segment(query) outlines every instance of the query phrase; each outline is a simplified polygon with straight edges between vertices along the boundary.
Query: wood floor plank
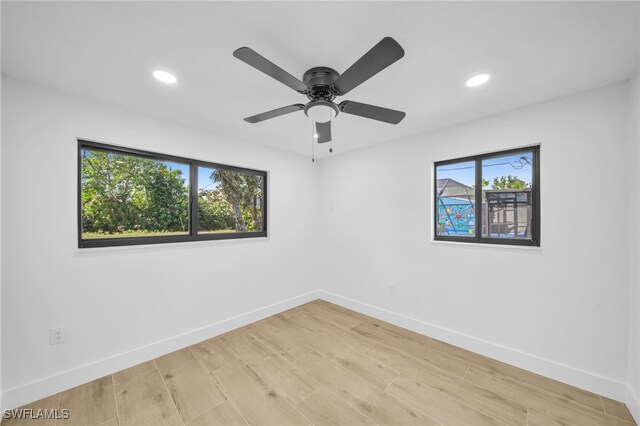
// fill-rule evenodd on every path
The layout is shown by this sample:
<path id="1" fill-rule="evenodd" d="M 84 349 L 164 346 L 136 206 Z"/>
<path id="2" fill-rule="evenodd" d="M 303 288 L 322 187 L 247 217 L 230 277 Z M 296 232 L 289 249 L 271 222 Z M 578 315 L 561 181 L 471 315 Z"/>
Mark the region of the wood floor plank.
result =
<path id="1" fill-rule="evenodd" d="M 299 325 L 297 319 L 301 317 L 307 317 L 304 313 L 297 312 L 291 311 L 286 311 L 271 317 L 269 319 L 271 325 L 287 333 L 293 334 L 304 330 L 304 328 Z"/>
<path id="2" fill-rule="evenodd" d="M 300 320 L 309 316 L 309 314 L 303 311 L 297 307 L 280 313 L 274 316 L 274 317 L 283 319 L 291 322 L 294 324 Z"/>
<path id="3" fill-rule="evenodd" d="M 372 347 L 376 343 L 365 339 L 355 333 L 345 332 L 341 334 L 326 335 L 321 333 L 317 333 L 310 330 L 306 332 L 299 332 L 294 334 L 295 338 L 304 343 L 316 351 L 322 353 L 331 351 L 335 353 L 346 351 L 350 351 L 356 353 L 363 353 Z"/>
<path id="4" fill-rule="evenodd" d="M 569 424 L 558 420 L 552 417 L 542 413 L 534 409 L 530 408 L 528 410 L 527 422 L 527 426 L 570 426 Z"/>
<path id="5" fill-rule="evenodd" d="M 114 417 L 114 418 L 108 420 L 104 422 L 99 424 L 98 426 L 119 426 L 119 421 L 118 417 Z"/>
<path id="6" fill-rule="evenodd" d="M 612 415 L 629 422 L 634 422 L 633 417 L 625 404 L 605 397 L 601 397 L 604 408 L 606 413 Z"/>
<path id="7" fill-rule="evenodd" d="M 328 321 L 305 310 L 296 310 L 294 311 L 289 311 L 282 314 L 282 317 L 291 321 L 295 322 L 299 329 L 296 331 L 312 331 L 326 335 L 335 335 L 347 332 L 349 329 L 340 326 L 332 322 Z"/>
<path id="8" fill-rule="evenodd" d="M 309 395 L 319 386 L 318 382 L 299 368 L 292 364 L 283 357 L 275 355 L 253 366 L 254 371 L 259 375 L 277 391 L 286 398 L 289 403 L 296 405 L 303 400 Z"/>
<path id="9" fill-rule="evenodd" d="M 477 365 L 527 383 L 537 386 L 560 396 L 591 407 L 602 412 L 602 406 L 598 395 L 548 378 L 519 368 L 475 353 L 434 339 L 429 344 L 430 347 L 473 363 Z"/>
<path id="10" fill-rule="evenodd" d="M 206 369 L 211 372 L 237 359 L 237 357 L 219 338 L 212 338 L 191 346 L 189 347 L 194 354 Z"/>
<path id="11" fill-rule="evenodd" d="M 502 425 L 502 423 L 434 389 L 426 385 L 419 381 L 410 378 L 402 374 L 392 382 L 387 391 L 391 395 L 435 419 L 443 425 Z"/>
<path id="12" fill-rule="evenodd" d="M 343 345 L 344 343 L 356 352 L 362 352 L 371 347 L 374 342 L 335 324 L 327 321 L 321 318 L 303 311 L 294 309 L 279 314 L 269 318 L 271 324 L 281 330 L 293 335 L 313 335 L 317 336 L 321 335 L 331 338 L 338 337 Z"/>
<path id="13" fill-rule="evenodd" d="M 335 394 L 321 386 L 297 406 L 298 410 L 315 425 L 321 426 L 362 425 L 374 425 L 374 423 L 365 416 L 350 406 L 342 399 Z"/>
<path id="14" fill-rule="evenodd" d="M 406 424 L 438 424 L 436 421 L 420 413 L 389 395 L 367 381 L 344 369 L 315 352 L 311 352 L 293 363 L 298 366 L 327 388 L 340 396 L 364 415 L 379 424 L 389 425 Z"/>
<path id="15" fill-rule="evenodd" d="M 305 315 L 296 320 L 299 330 L 293 333 L 295 338 L 316 350 L 326 350 L 343 346 L 355 352 L 361 353 L 367 350 L 373 346 L 375 342 L 356 333 L 341 328 L 327 322 L 317 317 L 309 315 Z"/>
<path id="16" fill-rule="evenodd" d="M 205 413 L 186 423 L 189 426 L 243 426 L 248 424 L 246 422 L 238 412 L 230 401 L 226 400 L 220 404 Z"/>
<path id="17" fill-rule="evenodd" d="M 230 398 L 242 416 L 251 424 L 280 425 L 294 425 L 309 424 L 309 422 L 272 387 L 247 365 L 239 360 L 215 370 L 212 374 L 222 389 Z"/>
<path id="18" fill-rule="evenodd" d="M 13 413 L 27 413 L 29 409 L 34 416 L 42 410 L 50 413 L 59 408 L 61 410 L 67 407 L 59 407 L 60 394 L 56 394 L 22 406 L 13 411 Z M 55 426 L 56 420 L 55 418 L 20 418 L 17 416 L 12 416 L 9 418 L 2 418 L 1 423 L 2 426 L 13 426 L 17 425 L 24 426 Z M 61 411 L 59 414 L 62 415 Z"/>
<path id="19" fill-rule="evenodd" d="M 140 426 L 181 425 L 182 421 L 162 379 L 158 370 L 155 369 L 147 373 L 133 377 L 115 385 L 119 421 L 121 426 Z"/>
<path id="20" fill-rule="evenodd" d="M 491 424 L 544 426 L 636 425 L 624 404 L 576 388 L 321 300 L 312 302 L 178 351 L 124 370 L 102 379 L 27 405 L 31 409 L 70 409 L 71 419 L 57 423 L 103 426 L 210 424 L 329 424 L 445 424 L 468 425 Z M 24 425 L 56 426 L 56 420 L 38 419 L 29 420 L 4 419 L 1 426 Z"/>
<path id="21" fill-rule="evenodd" d="M 100 424 L 118 415 L 116 404 L 112 376 L 107 376 L 76 387 L 61 393 L 60 398 L 60 406 L 69 410 L 69 418 L 58 420 L 58 424 L 87 426 Z"/>
<path id="22" fill-rule="evenodd" d="M 569 424 L 582 425 L 611 425 L 632 424 L 615 417 L 611 416 L 587 406 L 524 382 L 488 369 L 471 364 L 465 379 L 490 390 L 517 401 L 542 413 Z"/>
<path id="23" fill-rule="evenodd" d="M 382 362 L 361 353 L 356 353 L 348 349 L 343 350 L 335 349 L 322 352 L 325 357 L 353 373 L 363 378 L 382 389 L 385 389 L 398 374 L 398 371 Z"/>
<path id="24" fill-rule="evenodd" d="M 289 333 L 280 329 L 272 323 L 271 319 L 269 318 L 246 326 L 245 329 L 252 335 L 261 339 L 277 353 L 291 362 L 298 358 L 311 351 L 310 347 L 296 339 Z"/>
<path id="25" fill-rule="evenodd" d="M 137 375 L 144 374 L 156 368 L 154 361 L 151 360 L 120 371 L 113 374 L 113 379 L 115 383 L 119 383 L 125 380 L 127 380 Z"/>
<path id="26" fill-rule="evenodd" d="M 492 359 L 478 354 L 436 339 L 432 339 L 427 345 L 432 348 L 464 360 L 486 368 L 487 367 L 491 366 Z"/>
<path id="27" fill-rule="evenodd" d="M 525 425 L 527 410 L 524 405 L 458 377 L 450 374 L 443 370 L 380 344 L 378 344 L 371 349 L 366 354 L 394 368 L 407 376 L 417 380 L 467 405 L 508 425 Z"/>
<path id="28" fill-rule="evenodd" d="M 250 334 L 243 328 L 224 334 L 219 337 L 222 342 L 226 345 L 247 364 L 252 365 L 260 362 L 276 353 L 276 352 L 270 347 L 259 337 L 254 336 Z"/>
<path id="29" fill-rule="evenodd" d="M 424 343 L 414 341 L 399 335 L 366 323 L 363 323 L 352 329 L 356 333 L 389 347 L 438 367 L 452 374 L 463 377 L 467 369 L 469 362 L 430 348 Z"/>
<path id="30" fill-rule="evenodd" d="M 353 318 L 338 311 L 329 309 L 322 305 L 312 302 L 311 302 L 297 308 L 302 311 L 318 317 L 326 321 L 348 330 L 360 324 L 360 321 Z"/>
<path id="31" fill-rule="evenodd" d="M 173 401 L 182 419 L 185 423 L 209 410 L 226 399 L 226 397 L 192 353 L 188 347 L 156 359 L 156 363 Z"/>
<path id="32" fill-rule="evenodd" d="M 421 334 L 383 321 L 372 318 L 372 319 L 365 321 L 361 321 L 361 324 L 372 326 L 376 330 L 378 331 L 378 335 L 384 338 L 400 339 L 403 338 L 418 343 L 426 345 L 433 339 L 429 337 Z"/>
<path id="33" fill-rule="evenodd" d="M 314 300 L 314 302 L 325 307 L 325 308 L 336 311 L 353 318 L 361 322 L 373 322 L 378 320 L 372 317 L 352 310 L 330 302 L 320 299 Z"/>

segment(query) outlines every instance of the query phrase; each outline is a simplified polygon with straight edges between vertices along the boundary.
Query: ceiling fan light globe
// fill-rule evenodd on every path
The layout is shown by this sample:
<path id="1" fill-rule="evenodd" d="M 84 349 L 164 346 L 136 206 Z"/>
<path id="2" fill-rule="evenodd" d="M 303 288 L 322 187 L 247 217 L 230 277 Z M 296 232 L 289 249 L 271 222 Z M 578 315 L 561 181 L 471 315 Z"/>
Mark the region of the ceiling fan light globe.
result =
<path id="1" fill-rule="evenodd" d="M 309 108 L 306 112 L 308 117 L 315 122 L 320 123 L 325 123 L 331 120 L 335 117 L 336 113 L 334 109 L 327 105 L 314 105 Z"/>

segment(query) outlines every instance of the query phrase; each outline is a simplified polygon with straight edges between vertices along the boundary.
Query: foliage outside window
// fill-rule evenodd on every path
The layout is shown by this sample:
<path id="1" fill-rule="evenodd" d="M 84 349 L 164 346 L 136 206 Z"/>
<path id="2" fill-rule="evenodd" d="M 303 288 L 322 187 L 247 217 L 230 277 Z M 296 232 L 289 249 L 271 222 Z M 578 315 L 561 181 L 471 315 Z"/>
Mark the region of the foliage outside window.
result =
<path id="1" fill-rule="evenodd" d="M 79 247 L 94 247 L 266 236 L 266 172 L 240 168 L 83 141 L 79 141 Z"/>
<path id="2" fill-rule="evenodd" d="M 441 240 L 502 244 L 540 246 L 539 183 L 539 145 L 528 148 L 518 149 L 435 163 L 434 226 L 434 239 Z"/>

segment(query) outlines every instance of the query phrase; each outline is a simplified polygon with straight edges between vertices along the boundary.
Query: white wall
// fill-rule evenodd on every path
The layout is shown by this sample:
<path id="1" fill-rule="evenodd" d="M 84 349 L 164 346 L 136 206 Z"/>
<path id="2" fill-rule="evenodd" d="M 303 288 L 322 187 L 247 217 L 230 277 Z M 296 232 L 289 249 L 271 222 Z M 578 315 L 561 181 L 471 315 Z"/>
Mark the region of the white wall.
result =
<path id="1" fill-rule="evenodd" d="M 257 146 L 239 144 L 146 116 L 130 113 L 11 79 L 3 79 L 2 178 L 2 348 L 4 407 L 21 404 L 167 351 L 313 297 L 313 290 L 322 286 L 326 297 L 465 347 L 620 400 L 627 382 L 636 393 L 640 375 L 628 376 L 637 357 L 637 322 L 628 328 L 629 310 L 638 312 L 638 292 L 633 300 L 627 297 L 636 270 L 631 262 L 638 245 L 630 244 L 637 215 L 637 199 L 628 194 L 640 186 L 640 178 L 630 185 L 628 177 L 638 171 L 639 150 L 630 148 L 629 84 L 620 84 L 399 141 L 395 141 L 310 164 L 309 159 Z M 76 249 L 76 137 L 270 171 L 270 239 L 263 239 L 88 250 Z M 542 194 L 542 249 L 431 243 L 431 162 L 541 142 Z M 69 342 L 55 346 L 48 345 L 49 327 L 68 326 Z M 272 308 L 220 323 L 235 316 L 272 304 Z M 388 283 L 397 284 L 397 296 L 388 296 Z M 613 201 L 613 212 L 603 207 L 603 201 Z"/>
<path id="2" fill-rule="evenodd" d="M 163 121 L 111 108 L 12 79 L 3 79 L 2 226 L 2 362 L 7 367 L 1 376 L 6 406 L 14 406 L 127 366 L 220 331 L 238 325 L 235 320 L 223 326 L 207 327 L 229 318 L 310 292 L 317 284 L 309 272 L 314 246 L 315 199 L 316 171 L 308 158 L 257 146 L 240 144 Z M 269 239 L 252 239 L 104 249 L 77 249 L 77 137 L 186 157 L 269 171 Z M 58 326 L 68 326 L 68 343 L 49 346 L 49 328 Z M 248 316 L 253 318 L 305 300 L 304 296 Z"/>
<path id="3" fill-rule="evenodd" d="M 640 419 L 640 228 L 638 221 L 638 213 L 640 209 L 640 81 L 640 70 L 631 81 L 629 117 L 629 147 L 628 156 L 629 164 L 628 168 L 629 172 L 630 196 L 632 203 L 629 207 L 630 215 L 628 229 L 633 231 L 630 235 L 629 264 L 630 268 L 629 277 L 629 349 L 628 358 L 629 392 L 626 403 L 639 421 Z"/>
<path id="4" fill-rule="evenodd" d="M 1 357 L 2 351 L 2 308 L 1 310 L 2 302 L 2 261 L 1 242 L 0 244 L 0 410 L 4 407 L 2 399 L 2 361 Z M 2 121 L 2 109 L 0 106 L 0 223 L 1 225 L 2 210 L 2 195 L 1 174 L 2 154 L 1 156 L 2 139 L 1 135 Z M 0 76 L 0 100 L 2 97 L 2 88 L 1 82 L 2 76 Z M 1 226 L 0 227 L 0 243 L 2 240 Z"/>
<path id="5" fill-rule="evenodd" d="M 1 229 L 2 205 L 2 188 L 1 171 L 2 157 L 1 153 L 2 141 L 1 131 L 2 125 L 2 109 L 0 105 L 0 410 L 4 407 L 2 399 L 2 361 L 1 357 L 2 351 L 2 308 L 1 310 L 2 302 L 2 251 L 1 247 L 2 235 Z M 2 97 L 2 77 L 0 74 L 0 100 Z M 1 20 L 1 7 L 0 9 L 0 22 Z M 1 57 L 0 60 L 1 63 Z"/>
<path id="6" fill-rule="evenodd" d="M 627 214 L 633 214 L 637 223 L 637 211 L 629 212 L 626 169 L 629 84 L 623 83 L 403 140 L 390 142 L 321 162 L 321 226 L 324 242 L 322 288 L 334 294 L 334 300 L 389 318 L 447 341 L 622 400 L 627 380 L 628 298 L 628 244 Z M 541 143 L 541 249 L 530 249 L 432 242 L 432 162 L 534 144 Z M 388 295 L 388 283 L 397 284 L 397 296 Z"/>

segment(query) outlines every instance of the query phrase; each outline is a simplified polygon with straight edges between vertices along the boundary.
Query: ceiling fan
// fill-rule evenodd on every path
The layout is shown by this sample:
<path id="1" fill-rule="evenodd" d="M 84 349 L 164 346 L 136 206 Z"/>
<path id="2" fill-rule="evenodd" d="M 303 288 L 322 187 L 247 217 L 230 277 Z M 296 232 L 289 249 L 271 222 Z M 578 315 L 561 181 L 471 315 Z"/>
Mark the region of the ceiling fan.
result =
<path id="1" fill-rule="evenodd" d="M 348 100 L 343 101 L 338 104 L 334 103 L 334 99 L 347 93 L 403 57 L 405 52 L 399 44 L 391 37 L 385 37 L 358 60 L 342 74 L 331 68 L 323 66 L 314 67 L 305 72 L 301 81 L 248 47 L 242 47 L 232 52 L 235 57 L 307 97 L 310 101 L 305 104 L 294 104 L 244 118 L 247 123 L 256 123 L 287 114 L 303 110 L 307 116 L 315 122 L 315 137 L 318 143 L 325 143 L 331 141 L 331 120 L 341 112 L 397 125 L 405 116 L 405 112 L 380 107 Z"/>

